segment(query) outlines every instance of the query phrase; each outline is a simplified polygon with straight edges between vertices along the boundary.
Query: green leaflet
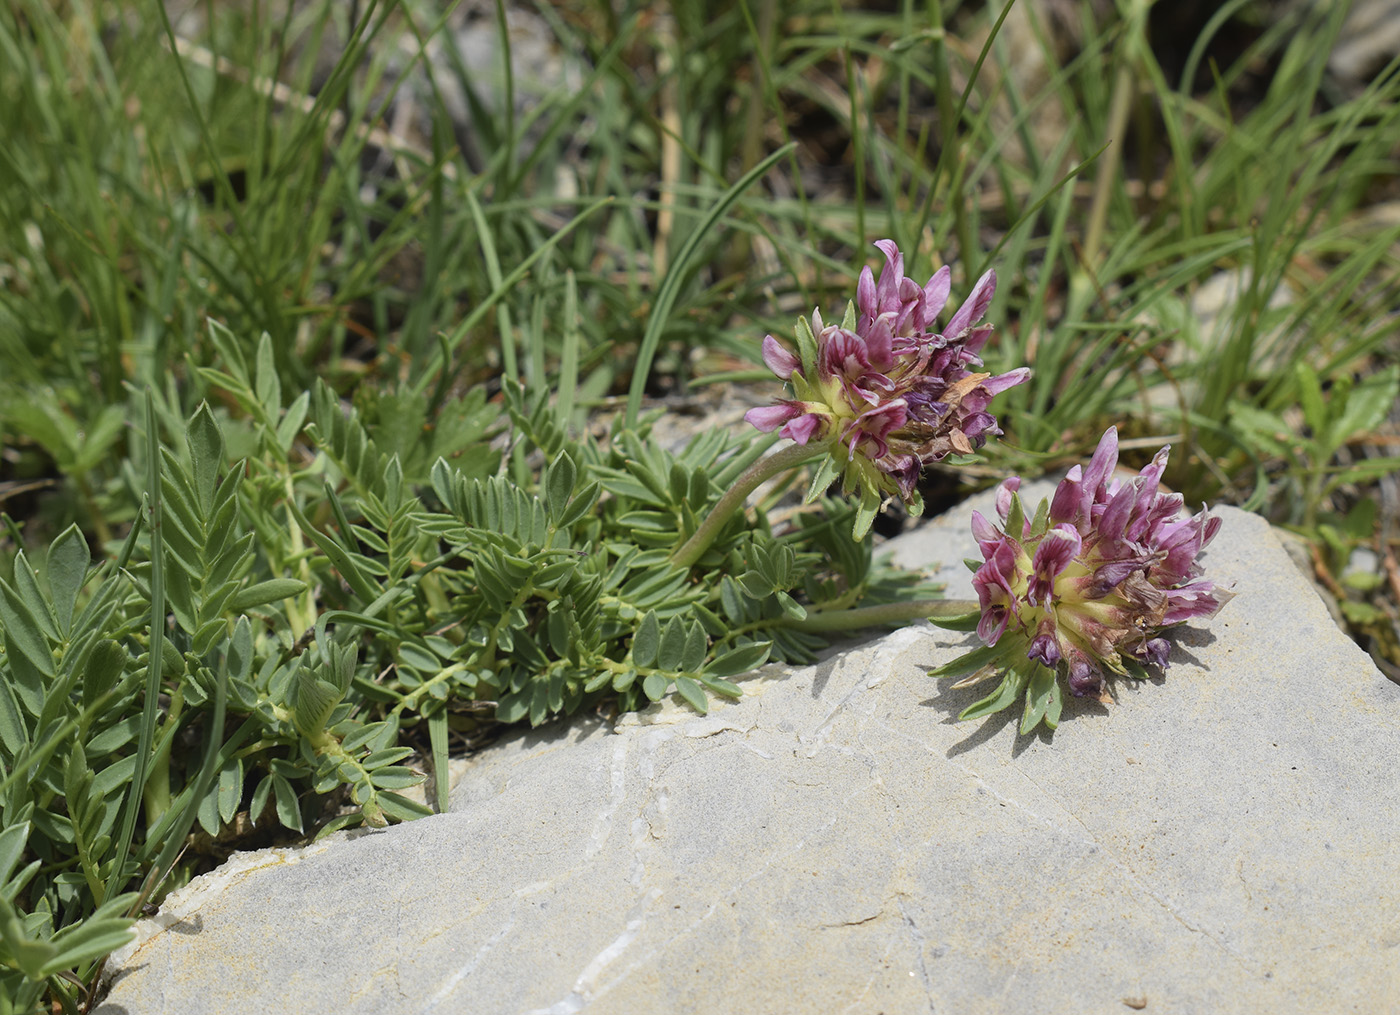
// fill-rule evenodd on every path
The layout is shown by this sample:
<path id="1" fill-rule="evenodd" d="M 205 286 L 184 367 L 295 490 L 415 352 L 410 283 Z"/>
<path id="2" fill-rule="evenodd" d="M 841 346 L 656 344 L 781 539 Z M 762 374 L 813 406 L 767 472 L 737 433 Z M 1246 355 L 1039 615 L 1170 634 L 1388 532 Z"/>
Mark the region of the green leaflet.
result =
<path id="1" fill-rule="evenodd" d="M 1000 683 L 992 693 L 962 711 L 959 715 L 960 720 L 977 719 L 1005 709 L 1015 702 L 1025 688 L 1029 678 L 1024 671 L 1012 669 L 1005 672 Z"/>

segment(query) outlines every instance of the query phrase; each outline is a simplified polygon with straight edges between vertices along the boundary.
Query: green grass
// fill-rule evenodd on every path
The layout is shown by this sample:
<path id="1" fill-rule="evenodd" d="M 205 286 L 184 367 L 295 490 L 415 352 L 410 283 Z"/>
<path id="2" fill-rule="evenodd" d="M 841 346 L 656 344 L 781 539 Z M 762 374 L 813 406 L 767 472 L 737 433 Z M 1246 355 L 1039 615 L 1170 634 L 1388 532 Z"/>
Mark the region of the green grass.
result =
<path id="1" fill-rule="evenodd" d="M 438 764 L 481 732 L 481 714 L 538 721 L 566 704 L 458 667 L 448 623 L 463 566 L 422 526 L 451 494 L 439 458 L 467 480 L 499 474 L 544 496 L 549 479 L 532 449 L 572 448 L 597 410 L 621 410 L 635 431 L 658 395 L 679 396 L 736 378 L 767 381 L 758 341 L 816 306 L 838 318 L 877 237 L 896 238 L 920 277 L 949 262 L 958 295 L 988 266 L 999 274 L 989 368 L 1034 367 L 1034 379 L 997 402 L 1007 437 L 962 474 L 967 489 L 1012 471 L 1030 475 L 1081 459 L 1111 422 L 1144 457 L 1168 439 L 1177 446 L 1168 480 L 1193 501 L 1236 502 L 1305 533 L 1354 630 L 1384 662 L 1400 663 L 1383 576 L 1346 571 L 1358 545 L 1391 552 L 1394 521 L 1377 510 L 1376 482 L 1398 465 L 1383 432 L 1398 389 L 1400 225 L 1371 209 L 1394 197 L 1400 66 L 1387 66 L 1363 90 L 1341 90 L 1325 63 L 1345 10 L 1296 11 L 1258 32 L 1237 62 L 1218 65 L 1210 36 L 1251 3 L 1223 7 L 1171 80 L 1154 56 L 1146 3 L 1124 3 L 1122 18 L 1084 25 L 1067 57 L 1032 7 L 905 1 L 889 14 L 811 0 L 676 4 L 671 15 L 595 2 L 534 8 L 564 76 L 541 85 L 463 52 L 442 17 L 413 2 L 360 4 L 357 24 L 330 0 L 273 19 L 270 5 L 198 5 L 213 22 L 192 38 L 161 16 L 119 18 L 122 4 L 15 0 L 0 20 L 0 392 L 6 532 L 0 673 L 0 1010 L 82 1009 L 126 916 L 211 862 L 240 813 L 261 821 L 238 845 L 423 813 L 403 796 L 412 750 Z M 679 460 L 618 435 L 631 457 L 589 459 L 612 495 L 685 513 L 704 455 Z M 1192 302 L 1226 276 L 1238 293 L 1208 322 Z M 418 114 L 409 136 L 390 135 L 396 112 Z M 495 51 L 521 43 L 497 21 Z M 459 105 L 472 115 L 469 137 L 451 121 Z"/>

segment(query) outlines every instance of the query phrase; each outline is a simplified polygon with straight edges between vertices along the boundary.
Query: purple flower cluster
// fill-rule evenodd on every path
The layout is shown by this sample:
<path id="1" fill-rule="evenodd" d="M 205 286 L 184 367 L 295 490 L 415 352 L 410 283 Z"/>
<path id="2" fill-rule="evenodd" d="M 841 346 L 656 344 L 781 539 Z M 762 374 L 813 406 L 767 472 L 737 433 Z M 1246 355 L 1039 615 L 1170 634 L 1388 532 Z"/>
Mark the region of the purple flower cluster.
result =
<path id="1" fill-rule="evenodd" d="M 1143 676 L 1142 663 L 1166 666 L 1169 646 L 1159 633 L 1165 628 L 1193 618 L 1214 616 L 1234 594 L 1205 579 L 1195 558 L 1216 534 L 1221 521 L 1205 512 L 1182 518 L 1183 497 L 1158 490 L 1170 448 L 1164 447 L 1135 479 L 1124 482 L 1112 476 L 1118 457 L 1117 431 L 1112 427 L 1104 433 L 1086 470 L 1075 465 L 1034 519 L 1026 519 L 1017 494 L 1020 478 L 1008 478 L 998 491 L 999 528 L 978 512 L 972 514 L 972 530 L 985 560 L 973 578 L 981 612 L 977 633 L 989 647 L 1011 639 L 1029 660 L 1066 674 L 1069 691 L 1078 696 L 1102 694 L 1106 671 Z"/>
<path id="2" fill-rule="evenodd" d="M 958 687 L 1000 676 L 997 689 L 962 712 L 961 718 L 985 717 L 1024 697 L 1023 735 L 1042 723 L 1055 729 L 1062 713 L 1062 686 L 1075 696 L 1103 696 L 1108 674 L 1147 677 L 1147 666 L 1166 667 L 1170 650 L 1162 631 L 1192 618 L 1214 616 L 1234 594 L 1204 577 L 1197 558 L 1221 526 L 1207 511 L 1184 517 L 1182 497 L 1159 488 L 1170 448 L 1162 449 L 1134 479 L 1116 479 L 1117 430 L 1109 428 L 1086 467 L 1076 466 L 1031 517 L 1019 498 L 1020 478 L 1007 479 L 997 492 L 998 525 L 973 511 L 972 527 L 983 561 L 971 561 L 978 600 L 976 612 L 929 612 L 934 623 L 965 630 L 973 623 L 984 645 L 930 671 L 934 676 L 963 678 Z M 869 266 L 860 272 L 855 296 L 839 325 L 824 323 L 819 310 L 797 324 L 795 353 L 768 335 L 761 349 L 767 367 L 791 386 L 791 397 L 746 413 L 746 420 L 764 432 L 776 431 L 798 444 L 766 460 L 787 466 L 808 456 L 821 461 L 808 489 L 811 498 L 839 476 L 846 492 L 860 491 L 853 535 L 862 537 L 882 503 L 897 497 L 917 511 L 921 506 L 916 484 L 924 467 L 954 454 L 970 454 L 1001 431 L 988 408 L 992 397 L 1030 378 L 1026 367 L 996 375 L 982 371 L 979 355 L 994 330 L 982 321 L 995 292 L 995 274 L 987 271 L 940 331 L 938 321 L 950 296 L 950 270 L 944 266 L 921 285 L 904 275 L 904 257 L 893 240 L 876 243 L 886 260 L 877 280 Z M 760 461 L 748 470 L 757 478 L 724 496 L 737 505 L 767 472 Z M 699 554 L 688 543 L 679 559 L 692 564 Z"/>
<path id="3" fill-rule="evenodd" d="M 995 290 L 995 274 L 988 270 L 940 333 L 934 328 L 950 294 L 950 271 L 945 265 L 922 286 L 904 275 L 904 257 L 891 239 L 875 243 L 887 258 L 877 283 L 868 265 L 860 274 L 855 302 L 841 325 L 825 325 L 819 311 L 813 311 L 810 329 L 800 320 L 796 356 L 770 335 L 763 342 L 763 360 L 778 377 L 792 384 L 795 397 L 746 413 L 746 420 L 765 433 L 780 428 L 781 435 L 804 445 L 823 441 L 842 470 L 844 488 L 888 499 L 896 496 L 911 506 L 919 504 L 916 486 L 922 468 L 953 453 L 969 454 L 1001 431 L 986 407 L 993 396 L 1029 378 L 1029 369 L 1020 368 L 998 376 L 970 370 L 983 364 L 978 355 L 992 333 L 992 326 L 979 324 Z"/>

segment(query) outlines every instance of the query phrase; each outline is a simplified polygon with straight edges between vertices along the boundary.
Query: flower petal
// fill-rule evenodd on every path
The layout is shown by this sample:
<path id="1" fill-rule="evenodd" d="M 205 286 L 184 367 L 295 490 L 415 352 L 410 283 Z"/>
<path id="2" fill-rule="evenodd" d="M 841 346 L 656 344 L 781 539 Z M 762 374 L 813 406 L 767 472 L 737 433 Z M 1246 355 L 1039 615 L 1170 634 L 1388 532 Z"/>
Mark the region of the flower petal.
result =
<path id="1" fill-rule="evenodd" d="M 984 606 L 977 628 L 978 637 L 988 646 L 994 646 L 1004 632 L 1008 624 L 1009 614 L 1005 606 L 993 605 L 989 607 Z"/>
<path id="2" fill-rule="evenodd" d="M 1112 473 L 1117 461 L 1117 429 L 1111 426 L 1101 438 L 1087 469 L 1081 470 L 1079 466 L 1073 467 L 1057 489 L 1051 506 L 1050 517 L 1053 522 L 1068 522 L 1074 525 L 1082 536 L 1087 536 L 1094 524 L 1093 507 L 1098 499 L 1106 478 Z"/>
<path id="3" fill-rule="evenodd" d="M 745 413 L 744 420 L 761 431 L 769 432 L 804 414 L 802 404 L 785 402 L 774 405 L 754 408 Z"/>
<path id="4" fill-rule="evenodd" d="M 873 322 L 865 336 L 866 352 L 870 366 L 879 371 L 888 371 L 894 365 L 892 320 L 890 314 L 882 313 Z"/>
<path id="5" fill-rule="evenodd" d="M 1136 484 L 1126 484 L 1115 493 L 1097 522 L 1096 528 L 1101 538 L 1113 546 L 1119 545 L 1124 538 L 1126 526 L 1137 500 L 1138 490 Z"/>
<path id="6" fill-rule="evenodd" d="M 929 280 L 922 291 L 922 309 L 925 328 L 929 328 L 945 306 L 951 291 L 951 271 L 949 266 L 943 265 Z"/>
<path id="7" fill-rule="evenodd" d="M 1032 561 L 1032 574 L 1028 585 L 1027 600 L 1032 605 L 1043 605 L 1052 598 L 1055 580 L 1081 551 L 1082 543 L 1079 533 L 1071 524 L 1061 524 L 1050 530 L 1042 537 L 1035 551 Z"/>
<path id="8" fill-rule="evenodd" d="M 994 332 L 995 328 L 989 324 L 969 330 L 961 339 L 961 356 L 967 364 L 980 365 L 982 361 L 978 355 Z"/>
<path id="9" fill-rule="evenodd" d="M 1100 487 L 1104 486 L 1116 466 L 1118 458 L 1118 440 L 1116 427 L 1110 426 L 1102 436 L 1087 468 L 1084 473 L 1084 486 L 1092 495 L 1096 495 Z"/>
<path id="10" fill-rule="evenodd" d="M 771 334 L 764 338 L 762 345 L 762 358 L 771 371 L 782 380 L 789 380 L 794 372 L 800 372 L 801 365 L 800 360 L 781 345 Z"/>
<path id="11" fill-rule="evenodd" d="M 982 552 L 985 559 L 989 558 L 1002 537 L 1002 533 L 979 511 L 975 510 L 971 512 L 971 530 Z"/>
<path id="12" fill-rule="evenodd" d="M 1058 484 L 1049 509 L 1050 522 L 1075 524 L 1081 535 L 1087 535 L 1088 529 L 1077 517 L 1081 511 L 1082 467 L 1077 464 L 1072 466 L 1063 480 Z"/>
<path id="13" fill-rule="evenodd" d="M 1167 591 L 1168 605 L 1164 619 L 1164 625 L 1172 625 L 1189 619 L 1213 617 L 1236 594 L 1232 591 L 1218 587 L 1212 581 L 1202 580 L 1180 588 Z"/>
<path id="14" fill-rule="evenodd" d="M 1101 565 L 1089 575 L 1080 580 L 1080 588 L 1085 599 L 1091 600 L 1102 599 L 1116 589 L 1134 573 L 1142 571 L 1150 562 L 1150 557 L 1137 556 L 1108 561 Z"/>
<path id="15" fill-rule="evenodd" d="M 1167 667 L 1170 650 L 1170 646 L 1166 639 L 1158 637 L 1146 640 L 1137 654 L 1142 658 L 1164 669 Z"/>
<path id="16" fill-rule="evenodd" d="M 1037 628 L 1037 632 L 1030 645 L 1028 656 L 1039 661 L 1049 668 L 1055 668 L 1061 660 L 1062 655 L 1056 634 L 1054 621 L 1047 616 Z"/>
<path id="17" fill-rule="evenodd" d="M 917 492 L 917 485 L 922 470 L 920 461 L 912 455 L 887 455 L 876 461 L 876 467 L 893 479 L 898 488 L 901 500 L 907 504 L 913 500 Z"/>
<path id="18" fill-rule="evenodd" d="M 989 270 L 980 278 L 967 298 L 959 308 L 945 330 L 947 336 L 955 339 L 959 337 L 983 317 L 995 293 L 996 281 L 995 271 Z"/>
<path id="19" fill-rule="evenodd" d="M 1096 696 L 1102 692 L 1104 683 L 1102 671 L 1083 652 L 1076 649 L 1071 654 L 1069 660 L 1068 687 L 1075 697 Z"/>
<path id="20" fill-rule="evenodd" d="M 876 295 L 876 286 L 873 274 L 868 265 L 862 268 L 858 280 L 856 302 L 861 313 L 871 318 L 877 316 L 879 312 Z"/>
<path id="21" fill-rule="evenodd" d="M 1017 476 L 1012 476 L 1004 480 L 997 488 L 995 499 L 996 509 L 1003 523 L 1008 519 L 1011 508 L 1012 495 L 1020 490 L 1022 479 Z"/>
<path id="22" fill-rule="evenodd" d="M 987 562 L 973 575 L 972 584 L 978 595 L 981 614 L 977 630 L 978 635 L 986 645 L 994 645 L 1006 628 L 1014 607 L 1015 597 L 1004 570 L 1008 563 L 1014 568 L 1014 552 L 1009 545 L 1009 541 L 1004 540 L 988 557 Z"/>
<path id="23" fill-rule="evenodd" d="M 807 413 L 796 418 L 783 427 L 780 435 L 793 440 L 800 445 L 806 445 L 809 441 L 823 426 L 823 417 L 812 413 Z"/>
<path id="24" fill-rule="evenodd" d="M 886 263 L 881 271 L 877 288 L 877 300 L 880 312 L 897 309 L 899 284 L 903 276 L 903 256 L 895 242 L 890 239 L 883 239 L 875 242 L 875 246 L 885 254 Z"/>
<path id="25" fill-rule="evenodd" d="M 866 343 L 858 334 L 836 326 L 829 326 L 819 334 L 818 372 L 821 380 L 828 380 L 833 377 L 840 376 L 853 379 L 861 377 L 871 366 Z"/>
<path id="26" fill-rule="evenodd" d="M 1201 550 L 1219 528 L 1220 518 L 1210 516 L 1204 510 L 1197 515 L 1165 524 L 1156 533 L 1154 549 L 1164 555 L 1157 568 L 1164 584 L 1176 585 L 1198 571 L 1195 561 Z"/>
<path id="27" fill-rule="evenodd" d="M 980 386 L 993 396 L 1029 380 L 1031 376 L 1030 368 L 1020 367 L 1001 375 L 986 378 Z"/>

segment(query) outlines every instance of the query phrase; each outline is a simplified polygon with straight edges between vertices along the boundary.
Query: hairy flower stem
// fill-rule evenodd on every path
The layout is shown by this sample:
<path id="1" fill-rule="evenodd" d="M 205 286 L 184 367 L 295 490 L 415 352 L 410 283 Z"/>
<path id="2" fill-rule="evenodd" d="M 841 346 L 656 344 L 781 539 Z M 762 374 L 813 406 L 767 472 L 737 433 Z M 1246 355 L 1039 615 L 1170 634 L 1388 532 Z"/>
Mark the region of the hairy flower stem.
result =
<path id="1" fill-rule="evenodd" d="M 809 612 L 807 617 L 800 621 L 786 620 L 782 626 L 791 629 L 816 633 L 827 633 L 885 626 L 934 617 L 945 618 L 965 615 L 977 611 L 978 603 L 974 600 L 918 600 L 920 601 L 890 603 L 845 610 L 822 612 Z"/>
<path id="2" fill-rule="evenodd" d="M 672 556 L 672 563 L 682 567 L 691 567 L 707 550 L 732 515 L 743 506 L 749 494 L 766 480 L 780 473 L 796 467 L 827 452 L 827 447 L 822 444 L 805 445 L 793 444 L 772 455 L 757 461 L 744 472 L 721 498 L 693 535 Z"/>

